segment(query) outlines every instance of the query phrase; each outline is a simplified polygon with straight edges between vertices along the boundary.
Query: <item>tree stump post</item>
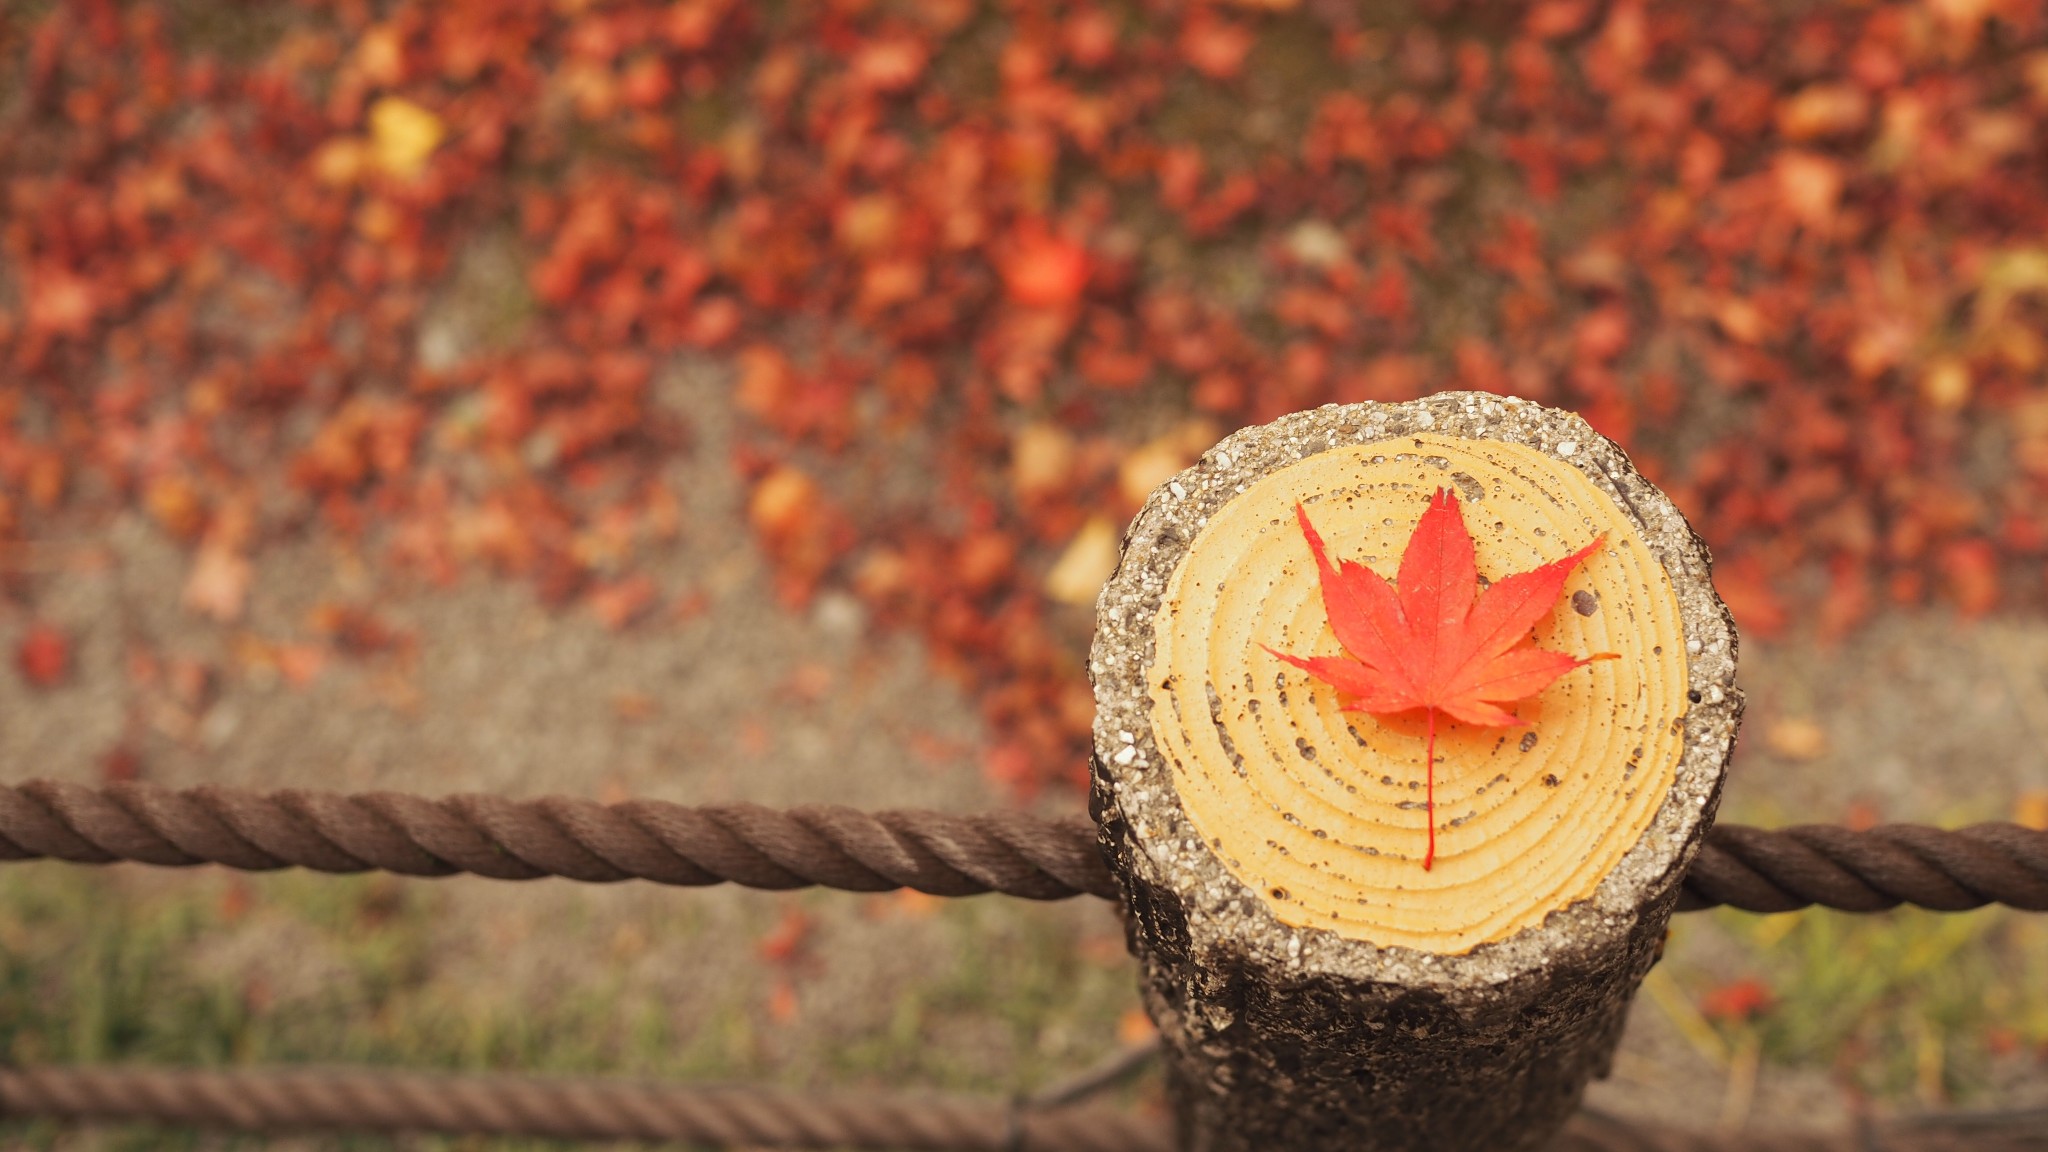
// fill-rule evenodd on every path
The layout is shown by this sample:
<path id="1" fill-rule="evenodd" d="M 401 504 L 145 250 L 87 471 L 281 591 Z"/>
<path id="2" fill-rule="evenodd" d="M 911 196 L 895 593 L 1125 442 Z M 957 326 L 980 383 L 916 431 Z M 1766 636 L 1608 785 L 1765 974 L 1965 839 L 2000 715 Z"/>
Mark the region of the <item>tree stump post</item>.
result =
<path id="1" fill-rule="evenodd" d="M 1505 1152 L 1542 1146 L 1568 1119 L 1590 1078 L 1606 1073 L 1632 994 L 1658 955 L 1683 876 L 1712 820 L 1740 713 L 1733 623 L 1711 585 L 1707 551 L 1672 504 L 1579 417 L 1527 402 L 1478 393 L 1448 393 L 1404 404 L 1329 406 L 1235 433 L 1153 494 L 1126 534 L 1121 565 L 1101 594 L 1090 669 L 1096 696 L 1092 806 L 1124 896 L 1128 943 L 1140 962 L 1143 999 L 1162 1035 L 1181 1148 L 1197 1152 Z M 1392 580 L 1411 533 L 1436 490 L 1454 490 L 1475 546 L 1480 585 L 1556 560 L 1606 534 L 1533 633 L 1542 650 L 1619 656 L 1573 670 L 1516 707 L 1520 728 L 1433 722 L 1435 859 L 1427 870 L 1422 720 L 1341 710 L 1346 697 L 1268 651 L 1340 655 L 1295 507 L 1299 502 L 1326 541 L 1331 562 L 1359 561 Z"/>

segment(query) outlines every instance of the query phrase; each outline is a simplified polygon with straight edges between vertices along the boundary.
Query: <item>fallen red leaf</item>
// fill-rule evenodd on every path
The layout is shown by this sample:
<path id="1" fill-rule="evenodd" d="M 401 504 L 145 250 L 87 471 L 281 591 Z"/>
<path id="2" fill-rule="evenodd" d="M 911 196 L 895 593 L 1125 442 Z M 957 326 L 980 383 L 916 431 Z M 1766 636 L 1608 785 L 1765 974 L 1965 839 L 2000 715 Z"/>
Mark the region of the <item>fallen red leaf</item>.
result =
<path id="1" fill-rule="evenodd" d="M 619 631 L 636 620 L 655 605 L 659 592 L 651 577 L 641 574 L 597 585 L 586 594 L 585 603 L 592 615 L 608 630 Z"/>
<path id="2" fill-rule="evenodd" d="M 677 622 L 688 622 L 702 617 L 710 610 L 711 604 L 709 596 L 702 589 L 691 589 L 677 596 L 668 608 L 669 617 Z"/>
<path id="3" fill-rule="evenodd" d="M 1342 6 L 1264 0 L 1190 5 L 1162 25 L 1090 2 L 1050 17 L 962 3 L 811 5 L 769 22 L 732 0 L 578 2 L 537 23 L 500 4 L 435 6 L 361 29 L 304 0 L 231 60 L 110 5 L 49 5 L 11 41 L 28 109 L 0 150 L 0 190 L 14 219 L 0 351 L 35 414 L 0 403 L 0 564 L 69 565 L 32 549 L 83 492 L 135 501 L 184 548 L 196 612 L 231 621 L 253 608 L 250 564 L 302 514 L 297 500 L 251 502 L 243 531 L 215 530 L 235 494 L 297 485 L 326 530 L 375 541 L 437 583 L 476 563 L 529 581 L 555 607 L 644 557 L 583 555 L 612 502 L 588 496 L 659 477 L 676 446 L 642 376 L 602 369 L 623 348 L 803 348 L 790 374 L 758 373 L 740 391 L 769 458 L 820 445 L 853 467 L 816 476 L 845 507 L 764 532 L 778 593 L 798 604 L 858 553 L 847 574 L 883 621 L 915 630 L 981 697 L 1019 781 L 1079 761 L 1089 725 L 1033 707 L 1079 685 L 1077 639 L 1056 659 L 973 621 L 965 599 L 1048 607 L 1028 580 L 945 567 L 970 534 L 994 528 L 1017 538 L 1016 571 L 1037 571 L 1078 528 L 1109 465 L 1084 450 L 1043 487 L 963 465 L 904 518 L 840 491 L 915 425 L 941 457 L 987 455 L 991 413 L 1016 408 L 1089 444 L 1138 435 L 1130 414 L 1183 403 L 1233 426 L 1332 401 L 1409 398 L 1445 379 L 1436 315 L 1447 302 L 1484 300 L 1454 343 L 1464 384 L 1575 408 L 1634 451 L 1666 450 L 1671 480 L 1719 557 L 1764 565 L 1726 595 L 1750 632 L 1811 618 L 1823 634 L 1844 632 L 1884 597 L 2026 611 L 2041 604 L 2042 527 L 2008 530 L 2048 485 L 2048 403 L 2027 387 L 2042 371 L 2038 241 L 2048 223 L 2036 128 L 2048 100 L 2042 5 L 1886 1 L 1812 9 L 1538 0 L 1480 32 L 1368 26 Z M 487 273 L 534 295 L 493 354 L 432 316 L 430 301 L 469 295 L 468 255 L 522 235 L 529 253 Z M 1243 83 L 1268 38 L 1307 117 L 1299 131 L 1215 132 L 1238 109 L 1207 82 Z M 1590 236 L 1557 199 L 1580 185 L 1611 189 L 1619 209 Z M 710 134 L 679 131 L 668 111 L 707 100 L 744 110 Z M 1972 446 L 2010 432 L 2013 470 L 1969 468 Z M 1834 581 L 1822 605 L 1792 574 L 1826 568 Z M 1479 258 L 1444 276 L 1443 243 L 1472 245 Z M 1091 408 L 1080 390 L 1131 389 L 1130 404 Z M 629 547 L 664 538 L 653 507 Z M 1128 330 L 1078 311 L 1098 299 Z M 481 484 L 435 491 L 434 472 Z"/>
<path id="4" fill-rule="evenodd" d="M 855 81 L 878 92 L 891 93 L 904 91 L 914 85 L 924 71 L 929 56 L 923 44 L 906 36 L 894 36 L 870 41 L 851 61 L 849 71 Z"/>
<path id="5" fill-rule="evenodd" d="M 1078 244 L 1046 233 L 1041 229 L 1028 229 L 1001 269 L 1010 298 L 1026 307 L 1051 308 L 1072 303 L 1082 292 L 1090 272 L 1087 250 Z"/>
<path id="6" fill-rule="evenodd" d="M 1767 984 L 1755 977 L 1747 977 L 1721 985 L 1709 991 L 1700 1001 L 1700 1011 L 1706 1018 L 1731 1022 L 1744 1022 L 1754 1019 L 1769 1010 L 1775 1003 L 1775 996 Z"/>
<path id="7" fill-rule="evenodd" d="M 1996 607 L 2000 598 L 2000 578 L 1997 553 L 1989 542 L 1979 539 L 1954 541 L 1941 550 L 1938 562 L 1947 582 L 1951 597 L 1962 614 L 1971 617 L 1983 616 Z"/>
<path id="8" fill-rule="evenodd" d="M 1721 566 L 1715 575 L 1715 586 L 1732 613 L 1743 634 L 1748 637 L 1770 639 L 1782 635 L 1791 622 L 1791 614 L 1775 591 L 1761 564 L 1748 557 L 1740 557 L 1735 561 Z"/>
<path id="9" fill-rule="evenodd" d="M 142 775 L 143 764 L 140 756 L 125 740 L 103 755 L 100 765 L 102 782 L 110 784 L 134 781 Z"/>
<path id="10" fill-rule="evenodd" d="M 1254 43 L 1253 35 L 1242 26 L 1203 10 L 1192 15 L 1185 24 L 1179 42 L 1182 58 L 1195 70 L 1212 79 L 1227 80 L 1239 75 Z"/>
<path id="11" fill-rule="evenodd" d="M 785 911 L 777 925 L 761 938 L 757 946 L 760 956 L 770 964 L 792 965 L 801 959 L 815 926 L 815 920 L 801 909 L 790 909 Z"/>
<path id="12" fill-rule="evenodd" d="M 20 641 L 16 654 L 17 667 L 32 686 L 47 689 L 59 685 L 69 674 L 72 644 L 64 633 L 46 623 L 32 626 Z"/>
<path id="13" fill-rule="evenodd" d="M 1858 798 L 1850 802 L 1845 809 L 1841 824 L 1852 831 L 1867 831 L 1884 822 L 1883 812 L 1875 803 L 1865 798 Z"/>
<path id="14" fill-rule="evenodd" d="M 308 623 L 312 630 L 330 641 L 339 652 L 352 657 L 368 657 L 410 646 L 414 640 L 411 634 L 393 627 L 365 607 L 324 600 L 308 613 Z"/>
<path id="15" fill-rule="evenodd" d="M 277 669 L 284 682 L 294 688 L 305 687 L 318 679 L 326 664 L 328 649 L 322 645 L 306 643 L 279 644 L 274 656 Z"/>
<path id="16" fill-rule="evenodd" d="M 786 979 L 777 979 L 771 987 L 766 1006 L 767 1013 L 772 1022 L 784 1025 L 794 1018 L 799 1010 L 799 1001 L 797 992 L 792 982 Z"/>
<path id="17" fill-rule="evenodd" d="M 1333 567 L 1304 507 L 1297 505 L 1298 522 L 1317 564 L 1325 609 L 1344 656 L 1298 657 L 1266 647 L 1266 651 L 1332 685 L 1347 699 L 1343 710 L 1382 715 L 1422 709 L 1428 718 L 1426 755 L 1428 847 L 1423 866 L 1431 869 L 1435 853 L 1434 750 L 1439 711 L 1455 721 L 1492 728 L 1527 723 L 1498 706 L 1526 699 L 1572 669 L 1619 654 L 1601 653 L 1582 658 L 1523 646 L 1533 626 L 1553 610 L 1572 571 L 1603 544 L 1603 536 L 1560 560 L 1495 580 L 1483 593 L 1479 591 L 1474 546 L 1454 492 L 1439 488 L 1413 532 L 1393 584 L 1363 564 L 1345 560 Z"/>

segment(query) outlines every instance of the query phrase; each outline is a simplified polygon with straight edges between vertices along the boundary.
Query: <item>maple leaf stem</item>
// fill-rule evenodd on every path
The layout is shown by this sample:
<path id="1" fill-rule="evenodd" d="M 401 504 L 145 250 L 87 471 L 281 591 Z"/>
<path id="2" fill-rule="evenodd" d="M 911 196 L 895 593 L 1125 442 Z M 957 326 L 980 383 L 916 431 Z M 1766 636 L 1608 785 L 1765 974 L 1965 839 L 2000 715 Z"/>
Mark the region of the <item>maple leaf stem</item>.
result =
<path id="1" fill-rule="evenodd" d="M 1427 871 L 1432 869 L 1436 846 L 1436 832 L 1434 818 L 1434 746 L 1436 735 L 1437 710 L 1433 707 L 1427 709 L 1426 772 L 1426 817 L 1428 824 L 1426 853 L 1423 867 Z"/>

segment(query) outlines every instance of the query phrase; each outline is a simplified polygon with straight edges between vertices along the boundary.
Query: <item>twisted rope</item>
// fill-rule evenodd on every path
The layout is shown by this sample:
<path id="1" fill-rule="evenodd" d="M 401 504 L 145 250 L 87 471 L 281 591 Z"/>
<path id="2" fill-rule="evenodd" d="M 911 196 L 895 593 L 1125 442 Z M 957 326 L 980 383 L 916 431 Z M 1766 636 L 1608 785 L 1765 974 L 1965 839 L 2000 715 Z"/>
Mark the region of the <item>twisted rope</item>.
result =
<path id="1" fill-rule="evenodd" d="M 755 1087 L 678 1087 L 617 1081 L 510 1076 L 460 1076 L 354 1071 L 198 1071 L 109 1067 L 0 1069 L 0 1117 L 100 1121 L 134 1121 L 268 1133 L 315 1131 L 400 1132 L 671 1142 L 732 1147 L 905 1149 L 975 1152 L 1169 1152 L 1164 1128 L 1148 1119 L 1096 1107 L 1035 1111 L 980 1100 L 867 1093 L 815 1095 Z"/>
<path id="2" fill-rule="evenodd" d="M 197 1071 L 87 1066 L 0 1070 L 0 1120 L 41 1118 L 80 1122 L 138 1122 L 261 1133 L 333 1131 L 539 1137 L 601 1141 L 677 1142 L 721 1147 L 886 1149 L 922 1152 L 1168 1152 L 1175 1146 L 1165 1122 L 1101 1107 L 1020 1108 L 982 1100 L 869 1093 L 816 1095 L 753 1087 L 673 1087 L 623 1081 L 502 1075 L 460 1076 L 347 1070 Z M 1856 1141 L 1812 1135 L 1749 1133 L 1716 1138 L 1642 1126 L 1588 1111 L 1575 1117 L 1547 1152 L 1847 1152 L 1852 1148 L 1899 1152 L 2011 1152 L 2048 1147 L 2026 1116 L 1930 1118 L 1873 1132 Z"/>
<path id="3" fill-rule="evenodd" d="M 1088 820 L 1003 812 L 965 816 L 913 810 L 860 811 L 831 805 L 775 810 L 745 803 L 692 807 L 645 799 L 609 805 L 558 796 L 525 802 L 475 794 L 430 798 L 385 792 L 350 795 L 294 790 L 263 794 L 211 786 L 179 791 L 130 782 L 99 788 L 42 780 L 0 789 L 0 860 L 134 861 L 174 867 L 213 863 L 250 871 L 297 867 L 339 873 L 379 870 L 421 877 L 468 873 L 506 880 L 555 876 L 593 882 L 639 879 L 685 887 L 731 882 L 771 890 L 817 885 L 859 892 L 908 888 L 943 897 L 995 892 L 1033 899 L 1118 895 Z M 2048 833 L 2009 824 L 1982 824 L 1951 831 L 1913 825 L 1885 825 L 1862 831 L 1811 824 L 1770 831 L 1738 825 L 1716 826 L 1685 879 L 1680 910 L 1727 905 L 1760 913 L 1815 905 L 1865 913 L 1910 904 L 1937 910 L 1962 910 L 1997 903 L 2034 911 L 2048 910 Z"/>
<path id="4" fill-rule="evenodd" d="M 743 803 L 690 807 L 653 800 L 606 805 L 561 796 L 521 802 L 478 794 L 435 799 L 383 792 L 351 795 L 293 790 L 262 794 L 211 786 L 179 791 L 132 783 L 97 788 L 40 779 L 0 791 L 0 860 L 50 858 L 82 863 L 133 861 L 169 866 L 215 863 L 249 871 L 297 867 L 335 873 L 380 870 L 421 877 L 466 873 L 513 881 L 552 876 L 601 883 L 637 879 L 687 887 L 729 882 L 766 890 L 816 885 L 868 893 L 906 887 L 941 897 L 996 892 L 1038 900 L 1115 892 L 1086 818 L 1050 820 L 1015 811 L 963 816 L 924 811 L 865 812 L 837 806 L 806 806 L 780 811 Z"/>
<path id="5" fill-rule="evenodd" d="M 1759 912 L 1782 912 L 1815 905 L 1856 912 L 1881 911 L 1908 904 L 1939 911 L 1961 911 L 1998 903 L 2029 911 L 2048 911 L 2048 833 L 2009 823 L 1985 823 L 1952 830 L 1905 824 L 1882 825 L 1860 831 L 1837 826 L 1799 825 L 1771 831 L 1737 824 L 1715 826 L 1686 878 L 1679 909 L 1688 910 L 1723 905 Z"/>

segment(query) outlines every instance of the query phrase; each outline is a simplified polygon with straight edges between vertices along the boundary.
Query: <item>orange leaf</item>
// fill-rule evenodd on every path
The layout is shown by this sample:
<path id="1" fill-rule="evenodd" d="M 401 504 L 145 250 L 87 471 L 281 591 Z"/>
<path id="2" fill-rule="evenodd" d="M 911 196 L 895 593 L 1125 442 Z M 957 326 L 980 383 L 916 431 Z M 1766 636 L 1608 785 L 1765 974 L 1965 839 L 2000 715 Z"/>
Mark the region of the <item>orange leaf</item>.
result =
<path id="1" fill-rule="evenodd" d="M 1791 622 L 1791 612 L 1776 592 L 1763 565 L 1752 556 L 1740 556 L 1718 567 L 1714 577 L 1716 587 L 1745 637 L 1771 639 L 1783 634 Z"/>
<path id="2" fill-rule="evenodd" d="M 864 86 L 878 92 L 891 93 L 904 91 L 915 85 L 925 70 L 929 54 L 923 44 L 911 38 L 898 36 L 877 40 L 866 45 L 852 58 L 850 74 Z"/>
<path id="3" fill-rule="evenodd" d="M 1427 761 L 1429 844 L 1423 867 L 1432 868 L 1434 855 L 1434 746 L 1438 715 L 1476 726 L 1516 726 L 1526 723 L 1500 706 L 1526 699 L 1566 673 L 1595 660 L 1617 658 L 1613 652 L 1578 658 L 1523 645 L 1533 627 L 1553 610 L 1571 573 L 1604 542 L 1600 537 L 1576 552 L 1527 572 L 1505 576 L 1480 592 L 1473 543 L 1452 490 L 1438 489 L 1412 535 L 1393 583 L 1356 561 L 1331 562 L 1322 539 L 1299 504 L 1296 516 L 1317 566 L 1325 609 L 1344 656 L 1306 658 L 1265 650 L 1335 687 L 1347 700 L 1343 709 L 1380 715 L 1423 709 L 1428 721 Z"/>
<path id="4" fill-rule="evenodd" d="M 779 1024 L 786 1024 L 798 1014 L 799 1002 L 796 990 L 793 984 L 787 980 L 778 980 L 771 988 L 767 1005 L 767 1013 L 772 1022 Z"/>
<path id="5" fill-rule="evenodd" d="M 1869 117 L 1869 100 L 1862 88 L 1846 83 L 1822 83 L 1809 86 L 1780 102 L 1777 115 L 1779 131 L 1789 140 L 1800 141 L 1852 133 L 1864 127 Z"/>
<path id="6" fill-rule="evenodd" d="M 1060 307 L 1071 303 L 1080 296 L 1089 276 L 1089 261 L 1086 249 L 1078 244 L 1051 234 L 1040 227 L 1026 227 L 1009 259 L 1003 265 L 1002 272 L 1010 297 L 1023 306 L 1037 308 Z"/>
<path id="7" fill-rule="evenodd" d="M 1780 205 L 1797 221 L 1810 227 L 1822 227 L 1833 222 L 1846 178 L 1842 166 L 1832 158 L 1809 152 L 1789 151 L 1779 155 L 1775 167 Z"/>
<path id="8" fill-rule="evenodd" d="M 1157 1026 L 1142 1009 L 1133 1008 L 1127 1010 L 1118 1020 L 1116 1030 L 1118 1041 L 1127 1046 L 1148 1042 L 1157 1036 Z"/>
<path id="9" fill-rule="evenodd" d="M 293 687 L 303 687 L 317 679 L 325 667 L 328 651 L 323 645 L 303 644 L 279 644 L 275 654 L 275 660 L 278 672 L 285 682 Z"/>
<path id="10" fill-rule="evenodd" d="M 762 937 L 757 946 L 761 958 L 776 965 L 789 965 L 799 960 L 804 952 L 815 926 L 814 920 L 801 909 L 786 909 L 775 927 Z"/>
<path id="11" fill-rule="evenodd" d="M 658 591 L 652 579 L 643 574 L 601 584 L 585 596 L 585 603 L 592 615 L 610 631 L 619 631 L 637 619 L 653 606 L 658 596 Z"/>
<path id="12" fill-rule="evenodd" d="M 184 603 L 191 610 L 224 623 L 232 622 L 242 615 L 252 574 L 250 562 L 234 550 L 209 544 L 202 546 L 198 552 L 184 589 Z"/>
<path id="13" fill-rule="evenodd" d="M 1212 79 L 1226 80 L 1236 77 L 1242 70 L 1245 59 L 1253 45 L 1253 36 L 1244 27 L 1202 11 L 1189 18 L 1183 29 L 1179 44 L 1181 55 L 1191 67 Z"/>

